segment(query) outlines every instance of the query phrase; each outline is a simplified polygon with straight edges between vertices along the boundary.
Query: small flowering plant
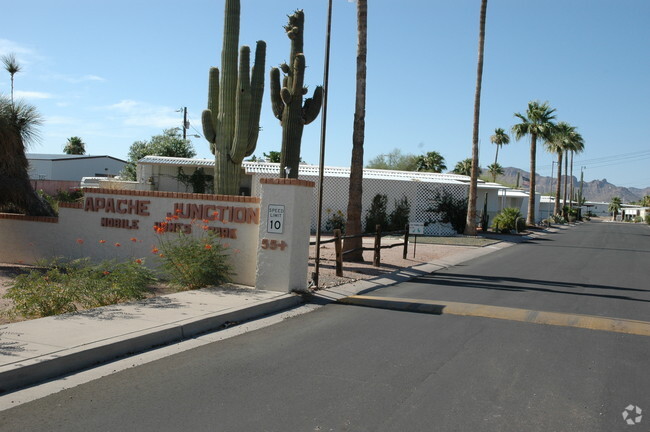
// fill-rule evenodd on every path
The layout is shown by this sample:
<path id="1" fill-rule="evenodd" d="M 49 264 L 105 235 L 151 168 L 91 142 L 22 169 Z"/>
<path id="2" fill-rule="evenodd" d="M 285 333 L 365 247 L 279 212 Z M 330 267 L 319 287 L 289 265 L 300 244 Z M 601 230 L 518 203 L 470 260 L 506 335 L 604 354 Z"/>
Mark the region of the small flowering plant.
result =
<path id="1" fill-rule="evenodd" d="M 168 221 L 158 224 L 154 227 L 159 240 L 159 245 L 152 247 L 152 253 L 157 255 L 161 261 L 163 270 L 169 278 L 171 283 L 182 289 L 187 290 L 222 284 L 230 281 L 233 273 L 229 260 L 228 247 L 221 242 L 221 238 L 213 231 L 209 229 L 209 220 L 200 221 L 192 220 L 191 225 L 201 224 L 198 230 L 190 230 L 200 234 L 192 234 L 180 230 L 172 231 L 168 228 L 176 226 Z M 174 215 L 171 219 L 175 219 L 179 217 Z"/>

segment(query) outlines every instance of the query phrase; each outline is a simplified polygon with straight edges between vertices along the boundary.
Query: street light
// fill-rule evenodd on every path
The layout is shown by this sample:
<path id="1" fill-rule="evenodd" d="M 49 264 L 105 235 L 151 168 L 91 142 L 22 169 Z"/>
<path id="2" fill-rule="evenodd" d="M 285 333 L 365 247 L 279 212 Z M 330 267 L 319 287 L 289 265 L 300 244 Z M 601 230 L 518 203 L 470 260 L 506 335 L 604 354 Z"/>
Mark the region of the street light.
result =
<path id="1" fill-rule="evenodd" d="M 319 162 L 319 179 L 318 192 L 317 215 L 317 226 L 315 252 L 316 254 L 314 271 L 312 275 L 312 282 L 314 287 L 318 289 L 319 283 L 320 259 L 321 227 L 322 219 L 323 186 L 324 178 L 324 166 L 326 135 L 327 109 L 327 100 L 329 89 L 329 68 L 330 46 L 331 33 L 332 11 L 332 0 L 328 0 L 328 8 L 326 32 L 326 48 L 325 46 L 323 93 L 321 121 L 320 153 Z"/>

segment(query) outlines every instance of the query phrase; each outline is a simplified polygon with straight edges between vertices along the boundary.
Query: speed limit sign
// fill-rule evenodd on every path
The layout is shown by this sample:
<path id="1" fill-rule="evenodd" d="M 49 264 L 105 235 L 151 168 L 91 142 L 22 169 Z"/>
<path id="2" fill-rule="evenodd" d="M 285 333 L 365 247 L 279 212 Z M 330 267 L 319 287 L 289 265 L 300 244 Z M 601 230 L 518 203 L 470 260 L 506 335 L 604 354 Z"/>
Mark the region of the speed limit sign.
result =
<path id="1" fill-rule="evenodd" d="M 268 233 L 277 233 L 282 234 L 284 226 L 284 217 L 285 205 L 278 205 L 270 204 L 268 207 L 267 230 Z"/>

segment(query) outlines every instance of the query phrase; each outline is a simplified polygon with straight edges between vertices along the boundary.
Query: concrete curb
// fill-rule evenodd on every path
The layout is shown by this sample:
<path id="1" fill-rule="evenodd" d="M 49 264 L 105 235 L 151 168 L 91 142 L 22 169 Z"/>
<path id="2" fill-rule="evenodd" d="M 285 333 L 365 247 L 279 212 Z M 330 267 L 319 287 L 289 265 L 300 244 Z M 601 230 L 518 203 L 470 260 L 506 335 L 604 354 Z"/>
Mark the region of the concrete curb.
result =
<path id="1" fill-rule="evenodd" d="M 143 330 L 55 352 L 42 356 L 0 367 L 0 393 L 4 393 L 82 370 L 92 366 L 134 353 L 145 351 L 154 347 L 180 341 L 210 331 L 217 329 L 226 323 L 249 320 L 276 313 L 296 306 L 304 302 L 300 296 L 289 294 L 280 298 L 261 301 L 249 307 L 235 308 L 226 312 L 221 311 Z"/>

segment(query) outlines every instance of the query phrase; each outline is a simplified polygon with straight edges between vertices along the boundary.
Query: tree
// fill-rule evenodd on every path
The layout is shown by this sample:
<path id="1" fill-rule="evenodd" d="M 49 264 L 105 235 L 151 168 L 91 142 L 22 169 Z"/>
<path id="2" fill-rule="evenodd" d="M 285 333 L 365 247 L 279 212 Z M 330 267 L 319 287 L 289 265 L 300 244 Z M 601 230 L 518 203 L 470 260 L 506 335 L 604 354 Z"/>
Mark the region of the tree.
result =
<path id="1" fill-rule="evenodd" d="M 501 165 L 497 163 L 494 163 L 488 166 L 488 172 L 492 175 L 493 179 L 493 182 L 497 182 L 496 181 L 497 176 L 502 175 L 505 173 L 504 169 Z"/>
<path id="2" fill-rule="evenodd" d="M 477 187 L 479 172 L 479 129 L 480 107 L 484 51 L 487 0 L 482 0 L 480 12 L 479 35 L 476 88 L 475 92 L 474 109 L 473 134 L 472 141 L 472 167 L 470 179 L 467 214 L 467 220 L 464 233 L 468 235 L 476 235 L 477 227 L 476 215 Z"/>
<path id="3" fill-rule="evenodd" d="M 510 137 L 506 134 L 504 129 L 500 128 L 496 128 L 494 134 L 490 138 L 491 142 L 496 145 L 496 149 L 495 160 L 494 164 L 497 164 L 498 160 L 498 154 L 501 147 L 510 143 Z"/>
<path id="4" fill-rule="evenodd" d="M 33 216 L 55 216 L 54 211 L 48 203 L 39 196 L 32 187 L 28 174 L 28 163 L 24 149 L 38 137 L 37 127 L 42 123 L 41 116 L 33 106 L 20 102 L 16 103 L 4 96 L 0 96 L 0 207 L 11 210 L 21 211 Z"/>
<path id="5" fill-rule="evenodd" d="M 269 153 L 263 153 L 263 158 L 267 161 L 271 163 L 280 163 L 281 153 L 277 151 L 269 151 Z"/>
<path id="6" fill-rule="evenodd" d="M 11 79 L 11 103 L 14 104 L 14 77 L 16 73 L 20 72 L 22 68 L 16 59 L 14 54 L 10 53 L 2 57 L 2 61 L 7 71 L 10 75 Z"/>
<path id="7" fill-rule="evenodd" d="M 556 188 L 554 208 L 554 215 L 558 215 L 561 213 L 560 202 L 560 197 L 562 173 L 562 168 L 564 153 L 566 152 L 568 143 L 568 137 L 575 129 L 574 127 L 565 122 L 558 122 L 556 126 L 554 127 L 550 137 L 545 144 L 547 151 L 557 154 L 558 162 L 557 183 Z"/>
<path id="8" fill-rule="evenodd" d="M 193 146 L 189 140 L 183 140 L 177 127 L 171 129 L 165 129 L 161 135 L 155 135 L 148 141 L 137 141 L 132 144 L 129 150 L 128 157 L 128 163 L 120 174 L 123 179 L 135 181 L 137 179 L 136 168 L 137 162 L 146 156 L 150 155 L 174 157 L 185 158 L 193 158 L 196 154 Z"/>
<path id="9" fill-rule="evenodd" d="M 74 136 L 69 138 L 63 150 L 65 154 L 74 155 L 84 155 L 86 152 L 85 148 L 85 144 L 80 137 Z"/>
<path id="10" fill-rule="evenodd" d="M 417 157 L 416 166 L 416 171 L 420 171 L 440 173 L 447 168 L 444 158 L 441 154 L 435 151 L 427 152 L 426 155 L 421 155 Z"/>
<path id="11" fill-rule="evenodd" d="M 416 171 L 417 165 L 417 157 L 410 154 L 403 154 L 399 148 L 397 148 L 386 154 L 381 154 L 372 159 L 367 163 L 366 168 L 375 169 L 410 171 Z"/>
<path id="12" fill-rule="evenodd" d="M 362 208 L 362 191 L 364 146 L 365 132 L 366 79 L 367 35 L 367 0 L 357 0 L 357 38 L 356 91 L 352 143 L 351 165 L 347 212 L 346 231 L 348 235 L 362 234 L 361 218 Z M 347 261 L 363 261 L 362 237 L 356 238 L 345 238 L 344 243 L 344 250 L 356 250 L 344 256 Z"/>
<path id="13" fill-rule="evenodd" d="M 622 202 L 621 201 L 620 197 L 613 197 L 609 205 L 608 210 L 609 211 L 613 213 L 613 217 L 612 220 L 615 221 L 619 211 L 620 211 Z"/>
<path id="14" fill-rule="evenodd" d="M 528 108 L 525 115 L 518 113 L 513 114 L 522 122 L 511 127 L 516 140 L 519 140 L 528 134 L 530 137 L 530 174 L 528 211 L 526 221 L 527 226 L 535 226 L 535 187 L 536 165 L 536 150 L 537 138 L 539 137 L 547 141 L 550 137 L 555 125 L 552 121 L 555 117 L 553 114 L 556 110 L 549 107 L 548 102 L 532 101 L 528 103 Z"/>
<path id="15" fill-rule="evenodd" d="M 471 176 L 472 164 L 472 158 L 467 158 L 463 160 L 458 162 L 455 166 L 452 172 L 456 174 L 468 176 Z"/>

